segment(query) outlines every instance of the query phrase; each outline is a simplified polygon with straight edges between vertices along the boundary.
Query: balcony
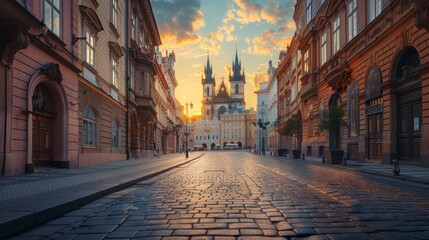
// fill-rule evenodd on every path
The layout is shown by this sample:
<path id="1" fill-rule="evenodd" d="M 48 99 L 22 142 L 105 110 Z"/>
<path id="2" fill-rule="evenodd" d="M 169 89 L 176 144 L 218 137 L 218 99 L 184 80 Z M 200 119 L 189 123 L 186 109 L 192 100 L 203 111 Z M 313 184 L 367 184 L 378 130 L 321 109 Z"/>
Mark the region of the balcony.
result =
<path id="1" fill-rule="evenodd" d="M 156 104 L 153 98 L 147 95 L 143 95 L 145 96 L 136 96 L 137 111 L 139 116 L 140 117 L 144 119 L 147 117 L 157 118 L 156 117 L 156 113 L 157 115 L 156 108 Z"/>

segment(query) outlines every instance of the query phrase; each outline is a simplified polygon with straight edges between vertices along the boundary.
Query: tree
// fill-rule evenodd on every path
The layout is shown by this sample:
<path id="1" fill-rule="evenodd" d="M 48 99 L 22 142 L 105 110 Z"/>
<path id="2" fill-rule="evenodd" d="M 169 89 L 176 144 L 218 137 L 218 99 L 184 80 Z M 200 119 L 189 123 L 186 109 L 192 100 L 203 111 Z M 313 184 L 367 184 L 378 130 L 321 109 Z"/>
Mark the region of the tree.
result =
<path id="1" fill-rule="evenodd" d="M 283 135 L 293 137 L 295 138 L 295 147 L 297 147 L 297 139 L 298 135 L 301 131 L 302 127 L 302 119 L 300 115 L 301 114 L 293 114 L 290 119 L 288 119 L 283 127 L 282 132 Z"/>
<path id="2" fill-rule="evenodd" d="M 329 111 L 324 111 L 323 114 L 322 120 L 319 126 L 319 127 L 321 131 L 325 130 L 332 131 L 338 131 L 343 123 L 344 123 L 343 118 L 345 113 L 343 109 L 339 106 L 333 105 L 334 106 L 330 106 Z"/>

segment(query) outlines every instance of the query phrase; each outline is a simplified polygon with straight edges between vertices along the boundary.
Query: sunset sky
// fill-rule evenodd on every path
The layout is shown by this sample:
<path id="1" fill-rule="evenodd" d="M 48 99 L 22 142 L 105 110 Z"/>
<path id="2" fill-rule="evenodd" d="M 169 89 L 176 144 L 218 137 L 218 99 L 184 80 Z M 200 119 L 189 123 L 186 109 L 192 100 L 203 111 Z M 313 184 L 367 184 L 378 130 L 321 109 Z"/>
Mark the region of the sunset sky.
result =
<path id="1" fill-rule="evenodd" d="M 267 81 L 267 71 L 269 59 L 273 61 L 273 65 L 277 67 L 279 51 L 286 49 L 295 31 L 295 25 L 292 18 L 296 0 L 162 0 L 152 0 L 152 6 L 163 44 L 159 49 L 164 53 L 174 51 L 176 55 L 175 71 L 177 80 L 179 85 L 176 89 L 176 97 L 181 103 L 192 102 L 195 106 L 189 113 L 195 115 L 200 114 L 202 95 L 201 79 L 209 50 L 210 59 L 215 75 L 218 88 L 221 82 L 221 77 L 225 77 L 225 83 L 228 83 L 229 69 L 235 56 L 236 46 L 246 75 L 245 95 L 246 103 L 246 108 L 256 108 L 256 96 L 254 92 L 258 87 L 258 82 Z"/>

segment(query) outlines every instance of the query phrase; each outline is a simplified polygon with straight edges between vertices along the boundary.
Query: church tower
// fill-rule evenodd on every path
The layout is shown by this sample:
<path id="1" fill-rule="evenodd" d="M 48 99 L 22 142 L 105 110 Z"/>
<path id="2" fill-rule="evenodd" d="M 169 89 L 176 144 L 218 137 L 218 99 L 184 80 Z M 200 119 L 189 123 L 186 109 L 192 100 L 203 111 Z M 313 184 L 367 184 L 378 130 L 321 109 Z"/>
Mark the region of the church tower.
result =
<path id="1" fill-rule="evenodd" d="M 213 100 L 215 96 L 215 89 L 216 85 L 214 76 L 213 75 L 213 69 L 211 64 L 210 66 L 209 54 L 207 57 L 207 63 L 205 67 L 204 68 L 204 77 L 202 78 L 203 92 L 203 102 L 202 100 L 203 105 L 202 114 L 206 117 L 212 118 L 213 112 Z"/>
<path id="2" fill-rule="evenodd" d="M 244 109 L 245 108 L 244 91 L 245 79 L 244 68 L 242 71 L 241 63 L 241 59 L 239 62 L 238 57 L 238 53 L 236 48 L 236 52 L 235 59 L 232 64 L 232 74 L 231 76 L 231 72 L 229 77 L 230 85 L 230 91 L 231 101 L 232 107 L 240 107 Z"/>

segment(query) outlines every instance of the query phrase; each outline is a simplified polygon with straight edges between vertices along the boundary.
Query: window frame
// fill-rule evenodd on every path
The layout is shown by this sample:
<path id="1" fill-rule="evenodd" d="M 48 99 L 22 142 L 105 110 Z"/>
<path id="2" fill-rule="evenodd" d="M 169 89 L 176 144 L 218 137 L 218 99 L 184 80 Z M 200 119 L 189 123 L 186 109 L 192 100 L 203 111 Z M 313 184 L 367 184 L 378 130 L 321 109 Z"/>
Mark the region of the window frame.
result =
<path id="1" fill-rule="evenodd" d="M 306 19 L 308 25 L 311 22 L 312 18 L 312 0 L 306 0 Z"/>
<path id="2" fill-rule="evenodd" d="M 119 75 L 118 77 L 119 71 L 119 59 L 116 58 L 113 53 L 111 53 L 110 60 L 110 70 L 111 84 L 117 88 L 119 89 Z"/>
<path id="3" fill-rule="evenodd" d="M 368 8 L 368 16 L 369 22 L 371 22 L 377 18 L 381 13 L 383 6 L 383 1 L 381 0 L 367 0 L 369 1 Z"/>
<path id="4" fill-rule="evenodd" d="M 326 63 L 327 59 L 327 32 L 326 30 L 322 33 L 321 40 L 321 64 L 320 64 L 321 66 Z"/>
<path id="5" fill-rule="evenodd" d="M 137 42 L 137 16 L 134 10 L 132 11 L 131 20 L 131 39 Z"/>
<path id="6" fill-rule="evenodd" d="M 333 25 L 332 36 L 332 55 L 334 55 L 340 50 L 341 46 L 341 16 L 339 15 L 334 21 L 332 27 Z"/>
<path id="7" fill-rule="evenodd" d="M 61 11 L 62 5 L 61 7 L 62 1 L 58 0 L 43 0 L 43 10 L 42 8 L 43 14 L 43 21 L 46 27 L 53 33 L 59 37 L 61 37 L 61 26 L 62 18 Z M 55 29 L 55 22 L 54 13 L 58 13 L 58 29 Z M 48 5 L 50 8 L 50 16 L 48 16 L 47 9 Z M 49 19 L 49 21 L 46 20 Z"/>
<path id="8" fill-rule="evenodd" d="M 86 147 L 97 147 L 97 137 L 98 125 L 97 116 L 93 109 L 90 107 L 85 107 L 82 112 L 82 144 Z M 89 131 L 93 131 L 92 132 L 92 139 L 90 139 L 90 136 Z M 89 128 L 89 126 L 91 126 L 91 130 Z M 90 114 L 87 113 L 92 113 Z"/>
<path id="9" fill-rule="evenodd" d="M 352 0 L 348 3 L 347 7 L 348 25 L 348 41 L 350 41 L 355 37 L 357 36 L 358 28 L 358 17 L 357 13 L 358 7 L 358 1 L 356 0 Z"/>
<path id="10" fill-rule="evenodd" d="M 95 67 L 95 49 L 96 39 L 95 34 L 94 34 L 87 28 L 84 30 L 85 34 L 84 32 L 85 37 L 83 50 L 84 52 L 83 57 L 84 55 L 84 61 L 89 65 L 93 67 Z M 88 55 L 88 48 L 90 51 L 90 60 L 88 61 L 89 56 Z M 92 39 L 92 43 L 91 45 L 91 41 Z"/>
<path id="11" fill-rule="evenodd" d="M 113 26 L 117 29 L 118 29 L 119 21 L 119 1 L 117 0 L 111 0 L 111 22 Z"/>

